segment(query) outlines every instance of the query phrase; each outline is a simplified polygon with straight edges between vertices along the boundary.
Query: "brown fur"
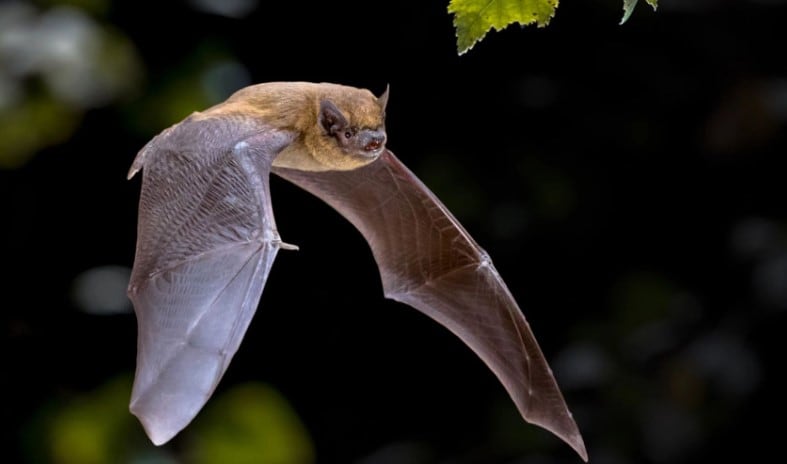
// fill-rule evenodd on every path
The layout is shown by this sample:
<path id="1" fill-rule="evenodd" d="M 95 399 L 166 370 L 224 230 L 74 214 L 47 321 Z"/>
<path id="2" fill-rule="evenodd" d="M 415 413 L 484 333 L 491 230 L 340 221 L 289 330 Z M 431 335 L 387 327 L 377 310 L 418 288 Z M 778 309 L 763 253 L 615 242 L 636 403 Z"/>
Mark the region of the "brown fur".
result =
<path id="1" fill-rule="evenodd" d="M 351 125 L 359 128 L 378 129 L 383 127 L 383 109 L 377 98 L 369 90 L 327 83 L 289 82 L 273 82 L 254 85 L 241 89 L 224 102 L 193 116 L 200 119 L 233 115 L 255 118 L 277 129 L 294 132 L 298 135 L 295 141 L 278 156 L 273 165 L 277 166 L 312 171 L 355 169 L 374 160 L 347 156 L 338 146 L 334 138 L 328 135 L 318 122 L 320 103 L 323 99 L 328 99 L 339 109 Z"/>

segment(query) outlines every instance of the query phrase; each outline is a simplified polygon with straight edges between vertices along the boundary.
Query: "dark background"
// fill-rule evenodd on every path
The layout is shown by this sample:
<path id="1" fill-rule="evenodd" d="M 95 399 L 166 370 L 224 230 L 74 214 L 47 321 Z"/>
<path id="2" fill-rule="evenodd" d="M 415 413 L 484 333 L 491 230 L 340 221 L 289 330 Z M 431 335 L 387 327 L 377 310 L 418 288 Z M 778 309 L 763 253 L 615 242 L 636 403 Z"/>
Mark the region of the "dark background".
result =
<path id="1" fill-rule="evenodd" d="M 787 61 L 784 57 L 787 1 L 663 0 L 655 13 L 642 1 L 628 23 L 619 27 L 622 1 L 562 2 L 548 28 L 514 27 L 490 34 L 468 54 L 458 57 L 446 2 L 228 2 L 249 8 L 217 14 L 215 2 L 107 2 L 97 1 L 9 3 L 0 6 L 0 77 L 14 85 L 13 98 L 0 103 L 0 194 L 2 198 L 0 244 L 5 272 L 0 327 L 5 398 L 3 462 L 87 462 L 80 441 L 99 440 L 85 430 L 103 430 L 113 462 L 198 462 L 192 449 L 199 440 L 200 421 L 164 448 L 153 450 L 126 409 L 135 355 L 136 322 L 123 292 L 134 251 L 139 178 L 124 180 L 136 152 L 156 133 L 190 113 L 222 100 L 241 85 L 276 80 L 328 81 L 368 88 L 379 95 L 389 83 L 388 146 L 443 200 L 494 259 L 533 328 L 584 435 L 592 463 L 752 461 L 779 454 L 786 382 L 779 378 L 787 296 L 787 234 L 786 173 Z M 326 205 L 279 179 L 272 180 L 272 195 L 280 234 L 301 251 L 280 253 L 249 332 L 218 390 L 217 397 L 248 382 L 264 383 L 279 392 L 303 423 L 318 463 L 507 463 L 580 462 L 570 449 L 541 429 L 524 424 L 498 381 L 456 337 L 416 311 L 384 299 L 374 262 L 360 234 Z M 93 61 L 81 82 L 87 88 L 78 99 L 56 88 L 72 62 L 53 52 L 34 65 L 19 66 L 29 54 L 15 53 L 14 28 L 35 30 L 39 49 L 56 48 L 42 33 L 64 5 L 105 42 L 98 52 L 82 46 L 71 55 Z"/>

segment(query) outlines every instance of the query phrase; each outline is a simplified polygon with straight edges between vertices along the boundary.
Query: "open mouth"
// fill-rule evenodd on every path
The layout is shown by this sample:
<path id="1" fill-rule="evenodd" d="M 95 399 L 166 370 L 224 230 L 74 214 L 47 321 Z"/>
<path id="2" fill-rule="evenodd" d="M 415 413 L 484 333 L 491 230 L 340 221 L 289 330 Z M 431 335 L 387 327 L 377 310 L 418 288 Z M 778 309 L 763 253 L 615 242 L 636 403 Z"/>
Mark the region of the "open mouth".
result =
<path id="1" fill-rule="evenodd" d="M 377 137 L 369 142 L 364 146 L 364 150 L 368 152 L 375 151 L 377 151 L 382 145 L 382 138 L 378 139 Z"/>

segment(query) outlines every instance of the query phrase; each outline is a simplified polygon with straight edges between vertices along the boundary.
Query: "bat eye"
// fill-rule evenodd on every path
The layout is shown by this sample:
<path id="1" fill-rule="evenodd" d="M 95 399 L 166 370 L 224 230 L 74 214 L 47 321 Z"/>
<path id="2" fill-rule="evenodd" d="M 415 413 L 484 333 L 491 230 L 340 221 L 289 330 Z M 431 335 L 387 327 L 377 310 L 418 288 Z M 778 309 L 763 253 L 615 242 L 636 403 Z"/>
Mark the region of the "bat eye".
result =
<path id="1" fill-rule="evenodd" d="M 345 138 L 349 139 L 350 138 L 352 137 L 352 133 L 350 131 L 346 131 L 344 134 Z"/>

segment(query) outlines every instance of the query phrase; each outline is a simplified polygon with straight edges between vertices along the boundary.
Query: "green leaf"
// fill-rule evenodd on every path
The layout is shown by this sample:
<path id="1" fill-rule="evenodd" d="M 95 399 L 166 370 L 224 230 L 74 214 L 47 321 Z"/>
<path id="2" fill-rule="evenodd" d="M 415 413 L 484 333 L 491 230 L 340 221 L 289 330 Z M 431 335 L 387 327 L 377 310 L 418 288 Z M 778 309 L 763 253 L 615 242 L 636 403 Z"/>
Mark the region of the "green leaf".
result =
<path id="1" fill-rule="evenodd" d="M 283 464 L 313 464 L 315 460 L 314 448 L 308 432 L 287 400 L 274 387 L 260 383 L 247 383 L 230 389 L 212 400 L 194 423 L 189 433 L 191 438 L 188 451 L 189 461 L 196 464 L 226 463 Z"/>
<path id="2" fill-rule="evenodd" d="M 56 410 L 47 412 L 46 437 L 40 437 L 37 442 L 39 446 L 46 446 L 49 456 L 48 462 L 55 464 L 99 464 L 113 462 L 129 462 L 133 452 L 134 439 L 142 437 L 140 428 L 128 412 L 128 399 L 130 394 L 131 380 L 129 376 L 124 375 L 111 380 L 91 391 L 65 400 L 59 397 Z"/>
<path id="3" fill-rule="evenodd" d="M 560 0 L 451 0 L 448 7 L 448 12 L 454 15 L 454 25 L 456 30 L 458 54 L 463 54 L 473 47 L 475 43 L 482 39 L 490 29 L 501 30 L 513 23 L 518 23 L 523 26 L 535 23 L 539 27 L 547 26 L 554 14 Z"/>
<path id="4" fill-rule="evenodd" d="M 633 12 L 635 7 L 639 0 L 624 0 L 623 5 L 624 14 L 619 24 L 621 25 L 625 23 L 630 17 Z"/>
<path id="5" fill-rule="evenodd" d="M 629 18 L 633 12 L 635 7 L 639 0 L 624 0 L 623 4 L 623 8 L 624 12 L 623 17 L 621 20 L 620 25 L 624 24 Z M 654 11 L 657 9 L 658 0 L 646 0 L 648 4 L 652 7 Z"/>

